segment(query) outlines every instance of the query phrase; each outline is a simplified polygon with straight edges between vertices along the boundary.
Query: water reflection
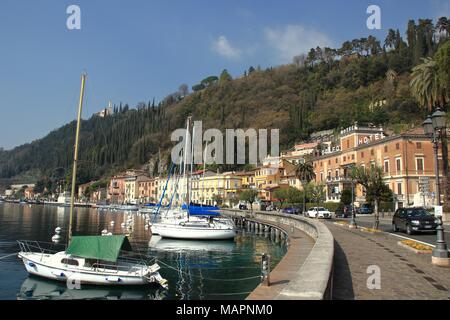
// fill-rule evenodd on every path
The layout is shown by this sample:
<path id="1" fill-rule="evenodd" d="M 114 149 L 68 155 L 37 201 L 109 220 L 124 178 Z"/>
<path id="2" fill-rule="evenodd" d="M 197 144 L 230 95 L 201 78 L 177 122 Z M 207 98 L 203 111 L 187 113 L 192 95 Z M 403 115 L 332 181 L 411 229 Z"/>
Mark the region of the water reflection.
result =
<path id="1" fill-rule="evenodd" d="M 68 290 L 65 284 L 41 279 L 29 278 L 20 260 L 14 255 L 0 261 L 1 274 L 0 281 L 0 299 L 166 299 L 244 299 L 259 283 L 261 253 L 269 253 L 272 257 L 271 263 L 275 266 L 287 250 L 283 245 L 278 245 L 262 235 L 257 236 L 249 232 L 242 232 L 232 241 L 183 241 L 163 239 L 159 237 L 151 237 L 150 231 L 145 228 L 145 216 L 120 212 L 112 212 L 100 211 L 87 208 L 76 208 L 74 218 L 74 235 L 99 235 L 104 229 L 115 234 L 128 234 L 134 250 L 146 258 L 156 258 L 161 267 L 160 274 L 169 281 L 169 290 L 165 291 L 152 287 L 148 288 L 112 288 L 83 286 L 81 290 Z M 0 206 L 0 257 L 17 252 L 19 248 L 15 240 L 33 240 L 50 242 L 56 227 L 62 227 L 61 244 L 65 245 L 69 215 L 69 209 L 42 205 L 28 206 L 5 203 Z M 132 229 L 122 228 L 121 224 L 132 218 Z"/>
<path id="2" fill-rule="evenodd" d="M 67 287 L 65 282 L 59 282 L 47 280 L 32 276 L 28 276 L 23 283 L 17 296 L 17 300 L 59 300 L 72 299 L 81 300 L 85 299 L 116 300 L 163 300 L 167 294 L 165 290 L 161 289 L 151 289 L 143 287 L 129 287 L 131 288 L 118 287 L 84 286 L 79 290 L 75 289 L 70 289 Z"/>

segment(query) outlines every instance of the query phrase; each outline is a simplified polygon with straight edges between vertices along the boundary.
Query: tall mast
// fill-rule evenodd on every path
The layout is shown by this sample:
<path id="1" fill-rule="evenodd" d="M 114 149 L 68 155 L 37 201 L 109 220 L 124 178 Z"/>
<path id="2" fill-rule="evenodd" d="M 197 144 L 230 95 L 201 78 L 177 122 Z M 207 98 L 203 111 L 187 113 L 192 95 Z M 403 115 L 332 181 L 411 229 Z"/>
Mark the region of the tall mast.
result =
<path id="1" fill-rule="evenodd" d="M 75 141 L 74 152 L 73 170 L 72 175 L 71 195 L 70 208 L 69 228 L 68 237 L 68 244 L 70 244 L 72 236 L 72 225 L 74 205 L 75 190 L 77 170 L 78 154 L 79 137 L 81 122 L 81 118 L 84 95 L 85 83 L 87 75 L 82 73 L 81 81 L 81 85 L 79 103 L 77 121 Z"/>
<path id="2" fill-rule="evenodd" d="M 204 196 L 204 184 L 205 180 L 206 164 L 206 160 L 208 144 L 206 143 L 203 159 L 204 164 L 203 168 L 202 187 L 202 200 L 201 204 L 203 207 L 203 202 L 205 201 Z"/>

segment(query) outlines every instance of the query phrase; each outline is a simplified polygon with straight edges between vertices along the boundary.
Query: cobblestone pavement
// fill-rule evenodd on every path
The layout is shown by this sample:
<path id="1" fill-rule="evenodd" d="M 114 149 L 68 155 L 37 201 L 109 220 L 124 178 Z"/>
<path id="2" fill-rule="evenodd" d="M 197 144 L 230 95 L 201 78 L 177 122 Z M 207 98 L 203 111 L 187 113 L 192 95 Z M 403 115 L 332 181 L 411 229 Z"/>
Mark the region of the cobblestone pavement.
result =
<path id="1" fill-rule="evenodd" d="M 419 299 L 423 300 L 436 299 L 450 300 L 450 269 L 441 268 L 431 265 L 431 255 L 418 255 L 397 245 L 398 239 L 385 233 L 373 234 L 336 225 L 331 221 L 326 223 L 335 238 L 335 254 L 333 288 L 333 298 L 337 300 L 347 300 L 351 299 L 362 300 L 404 300 Z M 381 289 L 368 289 L 367 282 L 372 273 L 368 273 L 368 266 L 379 266 L 381 273 Z"/>

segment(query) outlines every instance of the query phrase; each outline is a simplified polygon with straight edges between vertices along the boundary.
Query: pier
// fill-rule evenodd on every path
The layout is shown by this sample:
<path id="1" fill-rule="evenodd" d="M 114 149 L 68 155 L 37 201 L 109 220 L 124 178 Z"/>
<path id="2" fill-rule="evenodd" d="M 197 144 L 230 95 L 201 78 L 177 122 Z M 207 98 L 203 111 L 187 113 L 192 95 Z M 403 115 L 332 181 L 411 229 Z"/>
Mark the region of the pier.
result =
<path id="1" fill-rule="evenodd" d="M 234 210 L 225 210 L 224 214 L 231 217 L 239 227 L 246 228 L 253 232 L 261 232 L 272 237 L 275 241 L 286 240 L 289 247 L 285 256 L 271 272 L 269 285 L 261 284 L 248 296 L 246 300 L 323 300 L 332 298 L 332 288 L 334 245 L 334 239 L 327 227 L 318 221 L 296 216 L 276 213 L 258 212 L 249 212 Z"/>

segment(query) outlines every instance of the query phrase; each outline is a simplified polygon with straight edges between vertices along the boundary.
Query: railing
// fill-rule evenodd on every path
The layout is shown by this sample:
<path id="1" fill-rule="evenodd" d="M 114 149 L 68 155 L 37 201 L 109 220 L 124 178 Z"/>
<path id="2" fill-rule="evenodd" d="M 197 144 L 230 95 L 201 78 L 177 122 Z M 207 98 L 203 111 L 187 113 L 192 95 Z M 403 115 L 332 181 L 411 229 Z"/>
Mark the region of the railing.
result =
<path id="1" fill-rule="evenodd" d="M 30 240 L 19 240 L 17 241 L 20 247 L 21 252 L 37 253 L 46 254 L 53 254 L 65 250 L 65 245 L 52 243 L 50 242 L 41 242 Z M 54 248 L 52 248 L 56 246 L 60 246 L 60 250 L 58 250 Z M 44 245 L 48 247 L 43 247 Z"/>

